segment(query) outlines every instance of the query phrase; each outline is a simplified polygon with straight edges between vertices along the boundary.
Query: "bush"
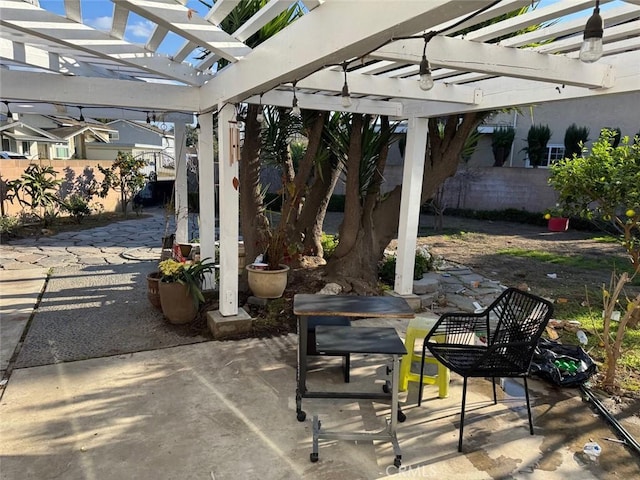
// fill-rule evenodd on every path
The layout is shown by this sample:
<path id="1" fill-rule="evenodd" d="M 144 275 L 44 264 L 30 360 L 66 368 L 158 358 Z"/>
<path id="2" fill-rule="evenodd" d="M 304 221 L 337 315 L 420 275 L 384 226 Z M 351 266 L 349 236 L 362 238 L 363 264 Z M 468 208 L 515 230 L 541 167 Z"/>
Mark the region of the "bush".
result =
<path id="1" fill-rule="evenodd" d="M 422 278 L 423 274 L 433 268 L 433 259 L 425 247 L 417 247 L 414 262 L 414 272 L 413 279 L 418 280 Z M 385 284 L 393 286 L 395 282 L 396 259 L 396 255 L 390 255 L 385 257 L 379 266 L 378 272 L 380 280 Z"/>
<path id="2" fill-rule="evenodd" d="M 339 240 L 337 235 L 327 234 L 323 232 L 321 239 L 321 244 L 323 248 L 324 256 L 325 260 L 326 259 L 330 258 L 338 244 Z"/>
<path id="3" fill-rule="evenodd" d="M 65 201 L 61 205 L 63 210 L 69 213 L 75 220 L 79 224 L 81 223 L 84 217 L 91 214 L 91 209 L 87 200 L 78 194 L 73 194 Z"/>
<path id="4" fill-rule="evenodd" d="M 4 236 L 6 235 L 10 235 L 14 234 L 21 224 L 20 220 L 16 217 L 12 216 L 0 216 L 0 235 Z"/>

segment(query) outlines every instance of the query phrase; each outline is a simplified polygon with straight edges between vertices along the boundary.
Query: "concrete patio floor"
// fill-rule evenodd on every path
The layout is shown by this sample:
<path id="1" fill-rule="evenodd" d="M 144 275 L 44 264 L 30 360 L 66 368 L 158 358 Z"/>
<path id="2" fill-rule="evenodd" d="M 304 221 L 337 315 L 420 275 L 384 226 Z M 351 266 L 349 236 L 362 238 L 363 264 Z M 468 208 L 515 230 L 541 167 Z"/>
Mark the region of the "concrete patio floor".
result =
<path id="1" fill-rule="evenodd" d="M 437 386 L 425 386 L 425 402 L 418 408 L 416 384 L 399 396 L 407 421 L 398 425 L 397 435 L 402 452 L 402 468 L 393 467 L 394 453 L 389 442 L 320 441 L 319 461 L 311 464 L 312 416 L 317 413 L 326 429 L 346 431 L 374 431 L 383 428 L 390 411 L 389 405 L 370 401 L 304 399 L 307 421 L 298 423 L 295 412 L 296 335 L 225 342 L 200 340 L 189 345 L 141 347 L 144 351 L 73 361 L 56 357 L 47 364 L 20 364 L 20 346 L 29 345 L 26 329 L 53 316 L 56 320 L 79 318 L 97 333 L 105 333 L 100 316 L 106 312 L 114 319 L 113 336 L 124 335 L 139 323 L 144 334 L 155 320 L 157 329 L 164 329 L 162 317 L 142 318 L 136 301 L 146 304 L 146 297 L 130 297 L 147 265 L 140 241 L 139 227 L 127 232 L 120 223 L 104 236 L 121 245 L 120 250 L 105 246 L 80 252 L 57 245 L 71 240 L 46 238 L 47 246 L 0 246 L 0 334 L 1 369 L 6 385 L 0 388 L 0 476 L 1 480 L 46 479 L 84 480 L 137 479 L 316 479 L 321 480 L 405 478 L 470 479 L 640 479 L 640 462 L 624 445 L 606 440 L 616 435 L 581 399 L 576 389 L 559 389 L 540 381 L 530 380 L 535 432 L 529 436 L 525 404 L 521 389 L 510 385 L 510 396 L 499 390 L 499 404 L 491 403 L 491 383 L 481 379 L 470 379 L 462 454 L 457 449 L 462 380 L 453 374 L 449 398 L 437 399 Z M 343 384 L 339 359 L 319 358 L 308 378 L 309 389 L 380 390 L 386 376 L 386 359 L 378 356 L 353 356 L 350 384 Z M 403 338 L 408 320 L 355 320 L 354 325 L 382 324 L 395 327 Z M 592 462 L 581 450 L 591 439 L 603 446 L 599 462 Z M 47 284 L 47 268 L 34 268 L 34 262 L 54 261 L 57 266 Z M 99 292 L 105 298 L 99 302 L 92 300 Z M 149 234 L 149 249 L 155 236 Z"/>
<path id="2" fill-rule="evenodd" d="M 456 452 L 461 382 L 455 375 L 448 399 L 437 399 L 437 387 L 426 387 L 424 405 L 417 407 L 415 384 L 400 398 L 408 421 L 398 425 L 398 437 L 404 461 L 400 470 L 393 467 L 393 451 L 389 442 L 320 442 L 320 461 L 310 463 L 312 415 L 319 414 L 325 428 L 349 431 L 381 429 L 390 410 L 388 405 L 366 401 L 307 399 L 302 403 L 308 419 L 300 424 L 296 419 L 294 402 L 296 335 L 275 338 L 204 343 L 130 354 L 14 370 L 2 399 L 0 430 L 1 477 L 6 480 L 59 478 L 72 479 L 343 479 L 422 478 L 470 479 L 499 478 L 558 479 L 639 478 L 638 462 L 621 445 L 600 440 L 613 434 L 571 390 L 558 390 L 531 380 L 536 435 L 529 436 L 523 399 L 498 394 L 503 401 L 492 405 L 490 382 L 473 379 L 468 401 L 463 453 Z M 355 357 L 351 385 L 342 385 L 339 362 L 335 359 L 317 359 L 318 371 L 310 374 L 309 385 L 315 387 L 380 389 L 385 373 L 378 356 Z M 582 452 L 582 446 L 592 438 L 604 446 L 599 463 L 590 462 Z"/>

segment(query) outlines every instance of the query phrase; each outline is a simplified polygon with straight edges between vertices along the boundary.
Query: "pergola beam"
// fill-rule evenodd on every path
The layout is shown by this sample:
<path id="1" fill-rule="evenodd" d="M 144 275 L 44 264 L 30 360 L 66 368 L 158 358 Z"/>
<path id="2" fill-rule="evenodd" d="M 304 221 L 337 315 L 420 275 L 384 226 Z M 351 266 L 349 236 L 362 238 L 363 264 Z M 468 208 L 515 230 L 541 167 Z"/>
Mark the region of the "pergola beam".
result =
<path id="1" fill-rule="evenodd" d="M 124 4 L 132 11 L 181 36 L 199 46 L 207 49 L 217 54 L 231 62 L 235 62 L 250 52 L 250 48 L 243 43 L 182 5 L 178 4 L 172 0 L 118 0 L 118 2 Z"/>
<path id="2" fill-rule="evenodd" d="M 157 74 L 178 81 L 193 85 L 197 85 L 204 81 L 197 71 L 189 66 L 172 61 L 165 57 L 154 55 L 150 52 L 137 46 L 118 39 L 80 23 L 69 20 L 27 3 L 2 0 L 0 4 L 0 26 L 7 27 L 45 40 L 55 45 L 61 45 L 99 57 Z"/>
<path id="3" fill-rule="evenodd" d="M 472 71 L 493 75 L 538 80 L 590 88 L 605 87 L 611 86 L 611 76 L 607 65 L 595 64 L 586 64 L 575 59 L 552 55 L 542 55 L 536 52 L 440 36 L 430 39 L 427 49 L 427 58 L 433 67 L 445 67 L 461 71 Z M 421 61 L 423 46 L 422 40 L 402 40 L 385 46 L 372 53 L 370 58 L 399 61 L 417 64 Z"/>
<path id="4" fill-rule="evenodd" d="M 502 78 L 496 78 L 482 81 L 483 94 L 482 101 L 474 105 L 455 104 L 443 102 L 404 102 L 404 114 L 408 116 L 441 116 L 478 111 L 496 110 L 509 107 L 537 104 L 596 96 L 624 93 L 637 92 L 640 84 L 640 71 L 637 67 L 640 63 L 640 53 L 636 51 L 607 58 L 616 69 L 616 75 L 615 84 L 609 88 L 591 89 L 536 81 L 526 81 L 518 79 Z"/>
<path id="5" fill-rule="evenodd" d="M 337 0 L 328 0 L 313 10 L 313 15 L 306 15 L 289 25 L 284 32 L 267 40 L 241 61 L 221 71 L 202 88 L 203 109 L 212 109 L 220 102 L 239 102 L 254 94 L 271 90 L 281 84 L 302 79 L 325 66 L 360 56 L 364 52 L 375 49 L 393 37 L 413 34 L 484 6 L 485 2 L 473 0 L 433 0 L 425 3 L 407 0 L 391 0 L 384 2 L 371 2 L 366 4 L 367 22 L 354 22 L 352 19 L 361 17 L 363 4 L 359 2 L 345 2 Z M 273 52 L 281 52 L 282 61 L 274 61 Z"/>
<path id="6" fill-rule="evenodd" d="M 443 101 L 461 103 L 476 103 L 478 99 L 477 89 L 464 86 L 454 86 L 441 83 L 434 85 L 433 89 L 429 91 L 420 90 L 417 80 L 406 80 L 355 73 L 347 73 L 348 86 L 351 94 L 366 95 L 374 95 L 378 97 L 407 98 L 405 99 Z M 324 70 L 313 74 L 297 84 L 299 88 L 340 92 L 344 83 L 344 74 L 336 71 Z"/>
<path id="7" fill-rule="evenodd" d="M 46 101 L 87 106 L 93 105 L 109 107 L 124 107 L 145 110 L 154 110 L 193 112 L 198 110 L 199 97 L 197 89 L 184 86 L 111 79 L 61 76 L 43 73 L 19 72 L 0 69 L 0 82 L 2 86 L 2 98 L 7 100 L 28 101 Z M 50 93 L 37 87 L 47 83 L 48 89 L 56 92 L 55 101 L 51 99 Z"/>

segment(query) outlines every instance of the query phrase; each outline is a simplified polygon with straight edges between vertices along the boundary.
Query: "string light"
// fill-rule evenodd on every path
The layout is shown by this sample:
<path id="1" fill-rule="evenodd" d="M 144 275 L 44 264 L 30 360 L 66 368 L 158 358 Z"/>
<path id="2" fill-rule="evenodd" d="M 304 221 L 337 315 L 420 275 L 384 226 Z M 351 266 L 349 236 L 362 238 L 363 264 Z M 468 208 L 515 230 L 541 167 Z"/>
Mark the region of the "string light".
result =
<path id="1" fill-rule="evenodd" d="M 200 114 L 196 114 L 196 121 L 195 130 L 200 131 L 201 127 L 199 122 L 199 118 Z"/>
<path id="2" fill-rule="evenodd" d="M 424 44 L 422 58 L 419 68 L 419 85 L 422 90 L 427 91 L 433 88 L 434 84 L 429 62 L 426 57 L 426 48 L 429 41 L 434 35 L 433 33 L 429 33 L 424 35 Z"/>
<path id="3" fill-rule="evenodd" d="M 85 122 L 85 119 L 82 112 L 83 108 L 84 107 L 78 107 L 80 112 L 79 121 L 81 122 Z"/>
<path id="4" fill-rule="evenodd" d="M 580 50 L 579 57 L 582 62 L 589 63 L 595 62 L 601 58 L 603 54 L 603 32 L 604 26 L 602 17 L 600 15 L 599 0 L 596 0 L 596 5 L 592 15 L 587 21 L 584 32 L 583 42 Z"/>
<path id="5" fill-rule="evenodd" d="M 256 117 L 257 122 L 260 123 L 264 122 L 264 115 L 262 102 L 262 98 L 263 94 L 262 93 L 260 94 L 258 110 Z"/>
<path id="6" fill-rule="evenodd" d="M 342 88 L 341 97 L 342 106 L 345 108 L 348 108 L 352 106 L 352 101 L 349 90 L 347 82 L 347 66 L 348 66 L 347 62 L 343 62 L 344 80 L 344 84 Z"/>
<path id="7" fill-rule="evenodd" d="M 148 124 L 152 123 L 151 122 L 149 115 L 149 112 L 146 112 L 146 123 Z"/>
<path id="8" fill-rule="evenodd" d="M 293 81 L 293 93 L 292 110 L 292 114 L 296 116 L 300 116 L 301 114 L 301 110 L 298 104 L 298 100 L 296 94 L 296 85 L 297 81 Z"/>

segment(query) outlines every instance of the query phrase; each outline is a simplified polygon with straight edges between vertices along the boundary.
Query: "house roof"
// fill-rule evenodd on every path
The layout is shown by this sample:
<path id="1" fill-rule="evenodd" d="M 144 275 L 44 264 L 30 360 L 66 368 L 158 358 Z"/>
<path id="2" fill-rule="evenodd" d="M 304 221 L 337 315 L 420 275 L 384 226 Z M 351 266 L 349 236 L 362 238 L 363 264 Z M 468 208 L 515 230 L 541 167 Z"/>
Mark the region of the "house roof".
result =
<path id="1" fill-rule="evenodd" d="M 6 1 L 0 3 L 2 100 L 10 102 L 11 111 L 55 111 L 55 103 L 82 107 L 96 118 L 125 118 L 143 120 L 152 110 L 168 121 L 178 118 L 189 124 L 192 112 L 209 112 L 226 103 L 244 102 L 291 106 L 294 87 L 300 107 L 386 114 L 400 118 L 443 115 L 584 97 L 640 91 L 640 0 L 601 0 L 600 4 L 604 27 L 604 57 L 595 63 L 584 63 L 577 59 L 586 22 L 593 12 L 594 0 L 563 0 L 541 3 L 524 14 L 487 25 L 486 20 L 531 5 L 531 0 L 505 0 L 490 3 L 477 0 L 456 0 L 363 2 L 354 0 L 271 0 L 232 32 L 225 32 L 219 26 L 240 2 L 236 0 L 218 0 L 209 8 L 202 2 L 120 0 L 114 3 L 110 31 L 101 31 L 83 21 L 82 2 L 65 2 L 62 16 L 32 2 Z M 273 18 L 300 4 L 300 17 L 279 33 L 253 48 L 256 33 Z M 429 39 L 425 52 L 433 70 L 435 85 L 430 91 L 420 90 L 417 79 L 426 35 Z M 126 41 L 126 30 L 140 18 L 152 27 L 143 45 Z M 344 64 L 353 106 L 344 108 L 339 97 L 344 81 Z M 160 49 L 170 35 L 181 39 L 169 53 Z M 527 27 L 543 23 L 544 28 L 532 31 Z"/>
<path id="2" fill-rule="evenodd" d="M 174 137 L 173 133 L 172 133 L 165 129 L 160 128 L 150 123 L 149 124 L 136 121 L 131 121 L 123 119 L 118 119 L 107 123 L 107 125 L 113 125 L 118 123 L 122 123 L 130 125 L 134 127 L 150 131 L 161 136 Z"/>
<path id="3" fill-rule="evenodd" d="M 14 122 L 0 126 L 0 133 L 4 136 L 10 137 L 18 141 L 33 141 L 47 143 L 57 143 L 62 141 L 63 139 L 52 133 L 27 124 L 23 122 Z"/>

